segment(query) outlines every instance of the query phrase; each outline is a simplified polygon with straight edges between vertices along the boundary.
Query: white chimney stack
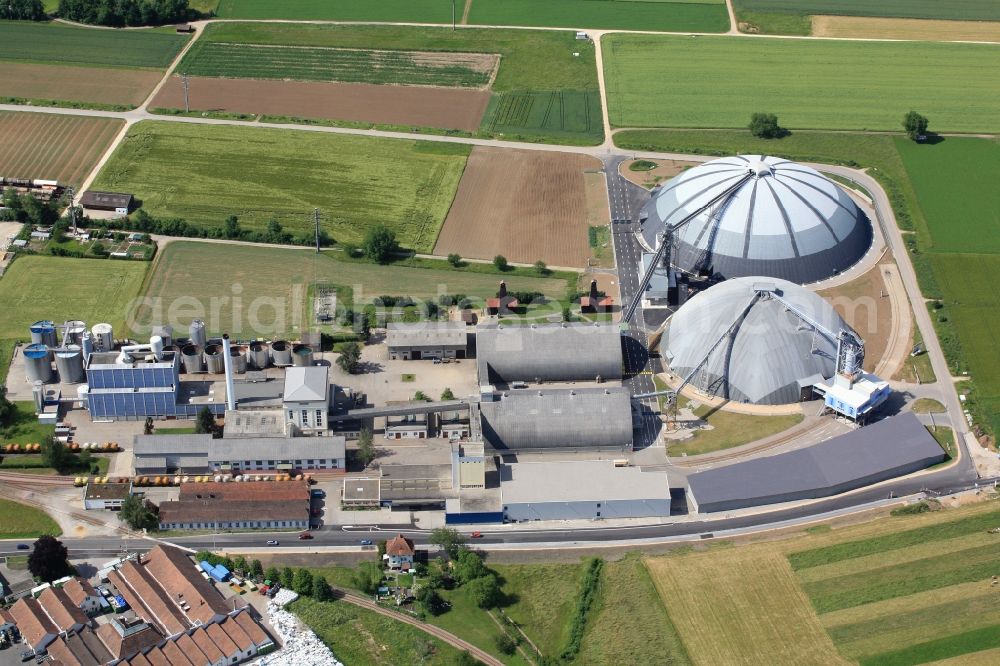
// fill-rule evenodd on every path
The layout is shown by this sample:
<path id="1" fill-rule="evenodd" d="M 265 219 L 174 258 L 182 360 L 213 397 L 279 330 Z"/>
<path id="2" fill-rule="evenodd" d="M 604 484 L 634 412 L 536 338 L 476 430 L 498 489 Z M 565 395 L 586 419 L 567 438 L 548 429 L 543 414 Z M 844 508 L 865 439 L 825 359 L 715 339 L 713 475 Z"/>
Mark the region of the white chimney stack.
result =
<path id="1" fill-rule="evenodd" d="M 236 400 L 234 390 L 233 370 L 229 337 L 227 333 L 222 336 L 223 342 L 223 349 L 224 363 L 226 382 L 227 410 L 236 410 Z"/>

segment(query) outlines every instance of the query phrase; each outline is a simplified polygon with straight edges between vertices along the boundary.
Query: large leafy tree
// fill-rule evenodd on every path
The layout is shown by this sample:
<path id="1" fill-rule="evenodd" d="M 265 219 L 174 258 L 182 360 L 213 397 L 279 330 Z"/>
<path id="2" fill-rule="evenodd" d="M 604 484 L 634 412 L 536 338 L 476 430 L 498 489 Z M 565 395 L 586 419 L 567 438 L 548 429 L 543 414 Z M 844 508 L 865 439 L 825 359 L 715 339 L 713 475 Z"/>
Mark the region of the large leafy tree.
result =
<path id="1" fill-rule="evenodd" d="M 46 535 L 35 541 L 33 550 L 28 559 L 28 569 L 32 575 L 46 582 L 50 582 L 70 574 L 72 569 L 68 561 L 68 550 L 62 543 L 54 537 Z"/>
<path id="2" fill-rule="evenodd" d="M 147 500 L 141 499 L 135 496 L 129 496 L 122 504 L 119 514 L 119 519 L 129 525 L 132 529 L 139 530 L 145 529 L 150 530 L 157 529 L 159 522 L 157 507 Z"/>
<path id="3" fill-rule="evenodd" d="M 364 238 L 362 245 L 363 252 L 367 258 L 378 263 L 385 263 L 390 259 L 392 254 L 397 250 L 398 246 L 395 234 L 392 230 L 385 226 L 380 224 L 368 229 Z"/>
<path id="4" fill-rule="evenodd" d="M 768 139 L 781 137 L 784 132 L 778 123 L 778 119 L 775 114 L 761 113 L 753 113 L 749 127 L 752 135 L 759 138 L 764 138 Z"/>
<path id="5" fill-rule="evenodd" d="M 337 363 L 340 368 L 349 374 L 355 374 L 359 367 L 361 356 L 361 348 L 356 342 L 349 342 L 342 345 L 340 353 L 337 359 Z"/>
<path id="6" fill-rule="evenodd" d="M 26 20 L 39 21 L 47 19 L 43 4 L 41 0 L 4 0 L 0 5 L 0 19 L 7 20 Z"/>
<path id="7" fill-rule="evenodd" d="M 903 125 L 907 135 L 911 140 L 917 140 L 917 138 L 926 134 L 928 128 L 929 122 L 927 118 L 919 113 L 911 110 L 904 116 Z"/>

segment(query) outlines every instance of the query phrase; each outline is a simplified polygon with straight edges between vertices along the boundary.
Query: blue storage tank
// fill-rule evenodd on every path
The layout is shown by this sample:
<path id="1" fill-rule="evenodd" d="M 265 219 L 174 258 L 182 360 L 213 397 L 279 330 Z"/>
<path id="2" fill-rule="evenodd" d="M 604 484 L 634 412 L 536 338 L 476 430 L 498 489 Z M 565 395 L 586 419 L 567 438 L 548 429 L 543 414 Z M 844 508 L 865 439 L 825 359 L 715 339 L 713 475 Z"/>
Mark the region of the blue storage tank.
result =
<path id="1" fill-rule="evenodd" d="M 55 326 L 53 322 L 48 320 L 41 320 L 29 326 L 29 330 L 32 344 L 43 344 L 52 347 L 57 346 L 57 334 Z"/>
<path id="2" fill-rule="evenodd" d="M 31 344 L 25 348 L 23 354 L 25 361 L 26 377 L 30 384 L 36 381 L 44 383 L 48 382 L 52 379 L 51 350 L 46 344 Z"/>

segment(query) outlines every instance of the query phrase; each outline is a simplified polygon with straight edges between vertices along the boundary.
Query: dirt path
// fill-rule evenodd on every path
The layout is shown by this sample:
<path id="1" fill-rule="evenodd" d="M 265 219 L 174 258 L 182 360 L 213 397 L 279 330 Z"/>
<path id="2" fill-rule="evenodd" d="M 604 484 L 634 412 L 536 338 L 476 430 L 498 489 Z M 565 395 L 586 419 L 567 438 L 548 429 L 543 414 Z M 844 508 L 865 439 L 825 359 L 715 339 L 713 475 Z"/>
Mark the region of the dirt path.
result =
<path id="1" fill-rule="evenodd" d="M 738 22 L 734 11 L 733 0 L 726 0 L 726 5 L 730 23 L 730 28 L 726 34 L 733 35 L 743 34 L 738 31 Z"/>
<path id="2" fill-rule="evenodd" d="M 463 25 L 467 25 L 473 1 L 474 0 L 465 0 L 465 4 L 460 22 Z"/>
<path id="3" fill-rule="evenodd" d="M 461 651 L 467 651 L 481 662 L 490 666 L 504 666 L 502 662 L 488 653 L 468 642 L 436 626 L 421 621 L 404 614 L 391 611 L 380 606 L 366 597 L 361 596 L 342 588 L 333 588 L 343 595 L 341 600 L 409 625 L 413 626 Z"/>
<path id="4" fill-rule="evenodd" d="M 888 340 L 881 359 L 875 368 L 875 375 L 886 378 L 891 377 L 898 372 L 905 360 L 909 351 L 908 345 L 912 331 L 912 320 L 911 311 L 904 287 L 897 266 L 893 264 L 884 264 L 879 266 L 885 285 L 890 297 L 891 311 L 891 321 L 890 330 L 893 334 Z"/>

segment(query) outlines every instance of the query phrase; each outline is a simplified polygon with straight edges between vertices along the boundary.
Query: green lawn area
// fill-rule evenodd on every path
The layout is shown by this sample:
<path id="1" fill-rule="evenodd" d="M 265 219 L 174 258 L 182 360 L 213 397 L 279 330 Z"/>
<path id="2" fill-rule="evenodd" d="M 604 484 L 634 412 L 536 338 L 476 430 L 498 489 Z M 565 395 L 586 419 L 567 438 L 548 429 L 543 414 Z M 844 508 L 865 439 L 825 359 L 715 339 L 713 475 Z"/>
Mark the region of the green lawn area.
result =
<path id="1" fill-rule="evenodd" d="M 440 595 L 451 604 L 450 610 L 438 616 L 428 616 L 427 621 L 448 631 L 492 654 L 506 664 L 516 666 L 530 666 L 518 652 L 509 656 L 502 653 L 497 649 L 495 642 L 500 633 L 500 629 L 485 610 L 478 607 L 464 588 L 458 588 L 453 590 L 442 590 Z"/>
<path id="2" fill-rule="evenodd" d="M 312 629 L 332 650 L 337 659 L 352 666 L 408 666 L 414 664 L 423 664 L 429 666 L 448 666 L 456 664 L 460 653 L 450 646 L 414 627 L 362 608 L 343 602 L 317 602 L 309 598 L 301 598 L 289 606 L 290 610 Z"/>
<path id="3" fill-rule="evenodd" d="M 1000 69 L 1000 48 L 990 45 L 908 42 L 833 41 L 630 35 L 612 34 L 603 38 L 610 123 L 620 127 L 672 127 L 745 128 L 753 111 L 776 113 L 782 125 L 789 128 L 899 130 L 904 113 L 916 108 L 931 119 L 933 130 L 957 132 L 992 132 L 1000 130 L 1000 116 L 994 111 L 1000 104 L 1000 77 L 983 77 L 984 72 Z M 664 63 L 684 63 L 670 68 L 668 76 L 663 75 Z"/>
<path id="4" fill-rule="evenodd" d="M 0 499 L 0 538 L 11 539 L 26 538 L 36 538 L 43 535 L 59 536 L 62 532 L 57 523 L 49 516 L 41 510 L 31 506 L 5 499 Z"/>
<path id="5" fill-rule="evenodd" d="M 93 187 L 134 193 L 149 213 L 162 218 L 179 217 L 204 228 L 219 228 L 229 215 L 238 215 L 242 229 L 265 230 L 269 221 L 276 218 L 292 234 L 313 234 L 313 209 L 318 207 L 324 216 L 323 227 L 338 243 L 361 241 L 368 227 L 382 223 L 393 229 L 401 245 L 430 253 L 454 197 L 470 148 L 463 145 L 245 127 L 213 127 L 147 120 L 134 126 L 99 175 Z"/>
<path id="6" fill-rule="evenodd" d="M 582 567 L 579 563 L 566 564 L 498 565 L 493 567 L 504 580 L 503 590 L 510 602 L 504 610 L 523 630 L 546 656 L 559 654 L 567 639 L 569 619 L 572 613 Z"/>
<path id="7" fill-rule="evenodd" d="M 45 436 L 53 435 L 55 431 L 55 426 L 40 424 L 36 415 L 33 402 L 18 401 L 14 403 L 16 409 L 13 417 L 6 426 L 0 426 L 0 445 L 7 444 L 17 444 L 40 443 Z"/>
<path id="8" fill-rule="evenodd" d="M 929 398 L 919 398 L 913 402 L 912 411 L 916 413 L 944 413 L 946 410 L 945 406 L 937 400 Z"/>
<path id="9" fill-rule="evenodd" d="M 178 435 L 195 434 L 195 427 L 163 428 L 157 427 L 155 429 L 155 434 L 162 435 Z"/>
<path id="10" fill-rule="evenodd" d="M 945 2 L 938 0 L 880 0 L 876 3 L 869 0 L 733 0 L 738 16 L 744 11 L 806 15 L 836 15 L 959 20 L 1000 20 L 1000 6 L 993 0 L 949 0 Z"/>
<path id="11" fill-rule="evenodd" d="M 542 3 L 535 0 L 473 0 L 469 20 L 470 24 L 495 25 L 513 25 L 602 29 L 643 30 L 678 32 L 726 32 L 730 26 L 725 4 L 719 0 L 699 0 L 674 2 L 669 0 L 635 1 L 631 0 L 546 0 Z"/>
<path id="12" fill-rule="evenodd" d="M 0 310 L 4 315 L 0 320 L 0 338 L 28 339 L 27 325 L 44 318 L 59 321 L 78 319 L 93 323 L 109 322 L 119 331 L 123 325 L 129 306 L 138 294 L 148 263 L 142 262 L 79 259 L 29 255 L 16 259 L 0 280 Z"/>
<path id="13" fill-rule="evenodd" d="M 204 318 L 211 334 L 227 331 L 234 335 L 294 335 L 300 332 L 311 309 L 307 303 L 309 288 L 315 284 L 336 285 L 343 288 L 337 302 L 363 304 L 382 295 L 407 295 L 416 299 L 435 298 L 439 293 L 464 294 L 478 299 L 495 295 L 500 277 L 497 273 L 445 269 L 446 263 L 421 260 L 419 264 L 437 266 L 441 268 L 427 268 L 393 264 L 384 266 L 341 259 L 342 253 L 232 245 L 187 241 L 173 241 L 161 251 L 145 294 L 146 304 L 134 316 L 138 325 L 145 326 L 167 319 L 176 327 L 186 327 L 193 318 Z M 568 290 L 567 279 L 557 276 L 546 278 L 520 276 L 515 273 L 503 276 L 511 290 L 543 292 L 553 299 L 562 299 Z M 231 297 L 238 293 L 240 299 L 235 308 Z"/>
<path id="14" fill-rule="evenodd" d="M 13 339 L 0 339 L 0 385 L 4 384 L 8 373 L 16 341 Z M 24 335 L 26 339 L 29 335 L 26 333 Z"/>
<path id="15" fill-rule="evenodd" d="M 639 557 L 629 556 L 621 560 L 604 563 L 599 600 L 588 621 L 588 627 L 577 663 L 612 666 L 623 664 L 657 664 L 661 666 L 686 666 L 692 662 L 643 562 Z M 636 618 L 641 618 L 642 631 L 634 631 Z"/>
<path id="16" fill-rule="evenodd" d="M 161 69 L 167 67 L 189 38 L 185 35 L 145 30 L 101 30 L 54 23 L 36 23 L 24 21 L 0 21 L 0 60 L 25 61 L 65 65 Z"/>
<path id="17" fill-rule="evenodd" d="M 366 25 L 362 26 L 255 23 L 234 23 L 210 24 L 196 48 L 211 50 L 216 43 L 307 47 L 499 54 L 500 64 L 491 88 L 494 93 L 480 130 L 482 136 L 502 136 L 507 139 L 590 145 L 604 140 L 598 91 L 595 49 L 592 42 L 576 40 L 573 31 L 489 29 L 468 28 L 456 31 L 445 28 Z M 614 2 L 610 0 L 594 0 L 586 5 L 633 5 L 638 3 Z M 367 78 L 379 83 L 386 75 L 382 71 L 363 74 Z M 237 67 L 242 71 L 252 64 L 240 63 Z M 193 54 L 184 62 L 200 60 Z"/>

